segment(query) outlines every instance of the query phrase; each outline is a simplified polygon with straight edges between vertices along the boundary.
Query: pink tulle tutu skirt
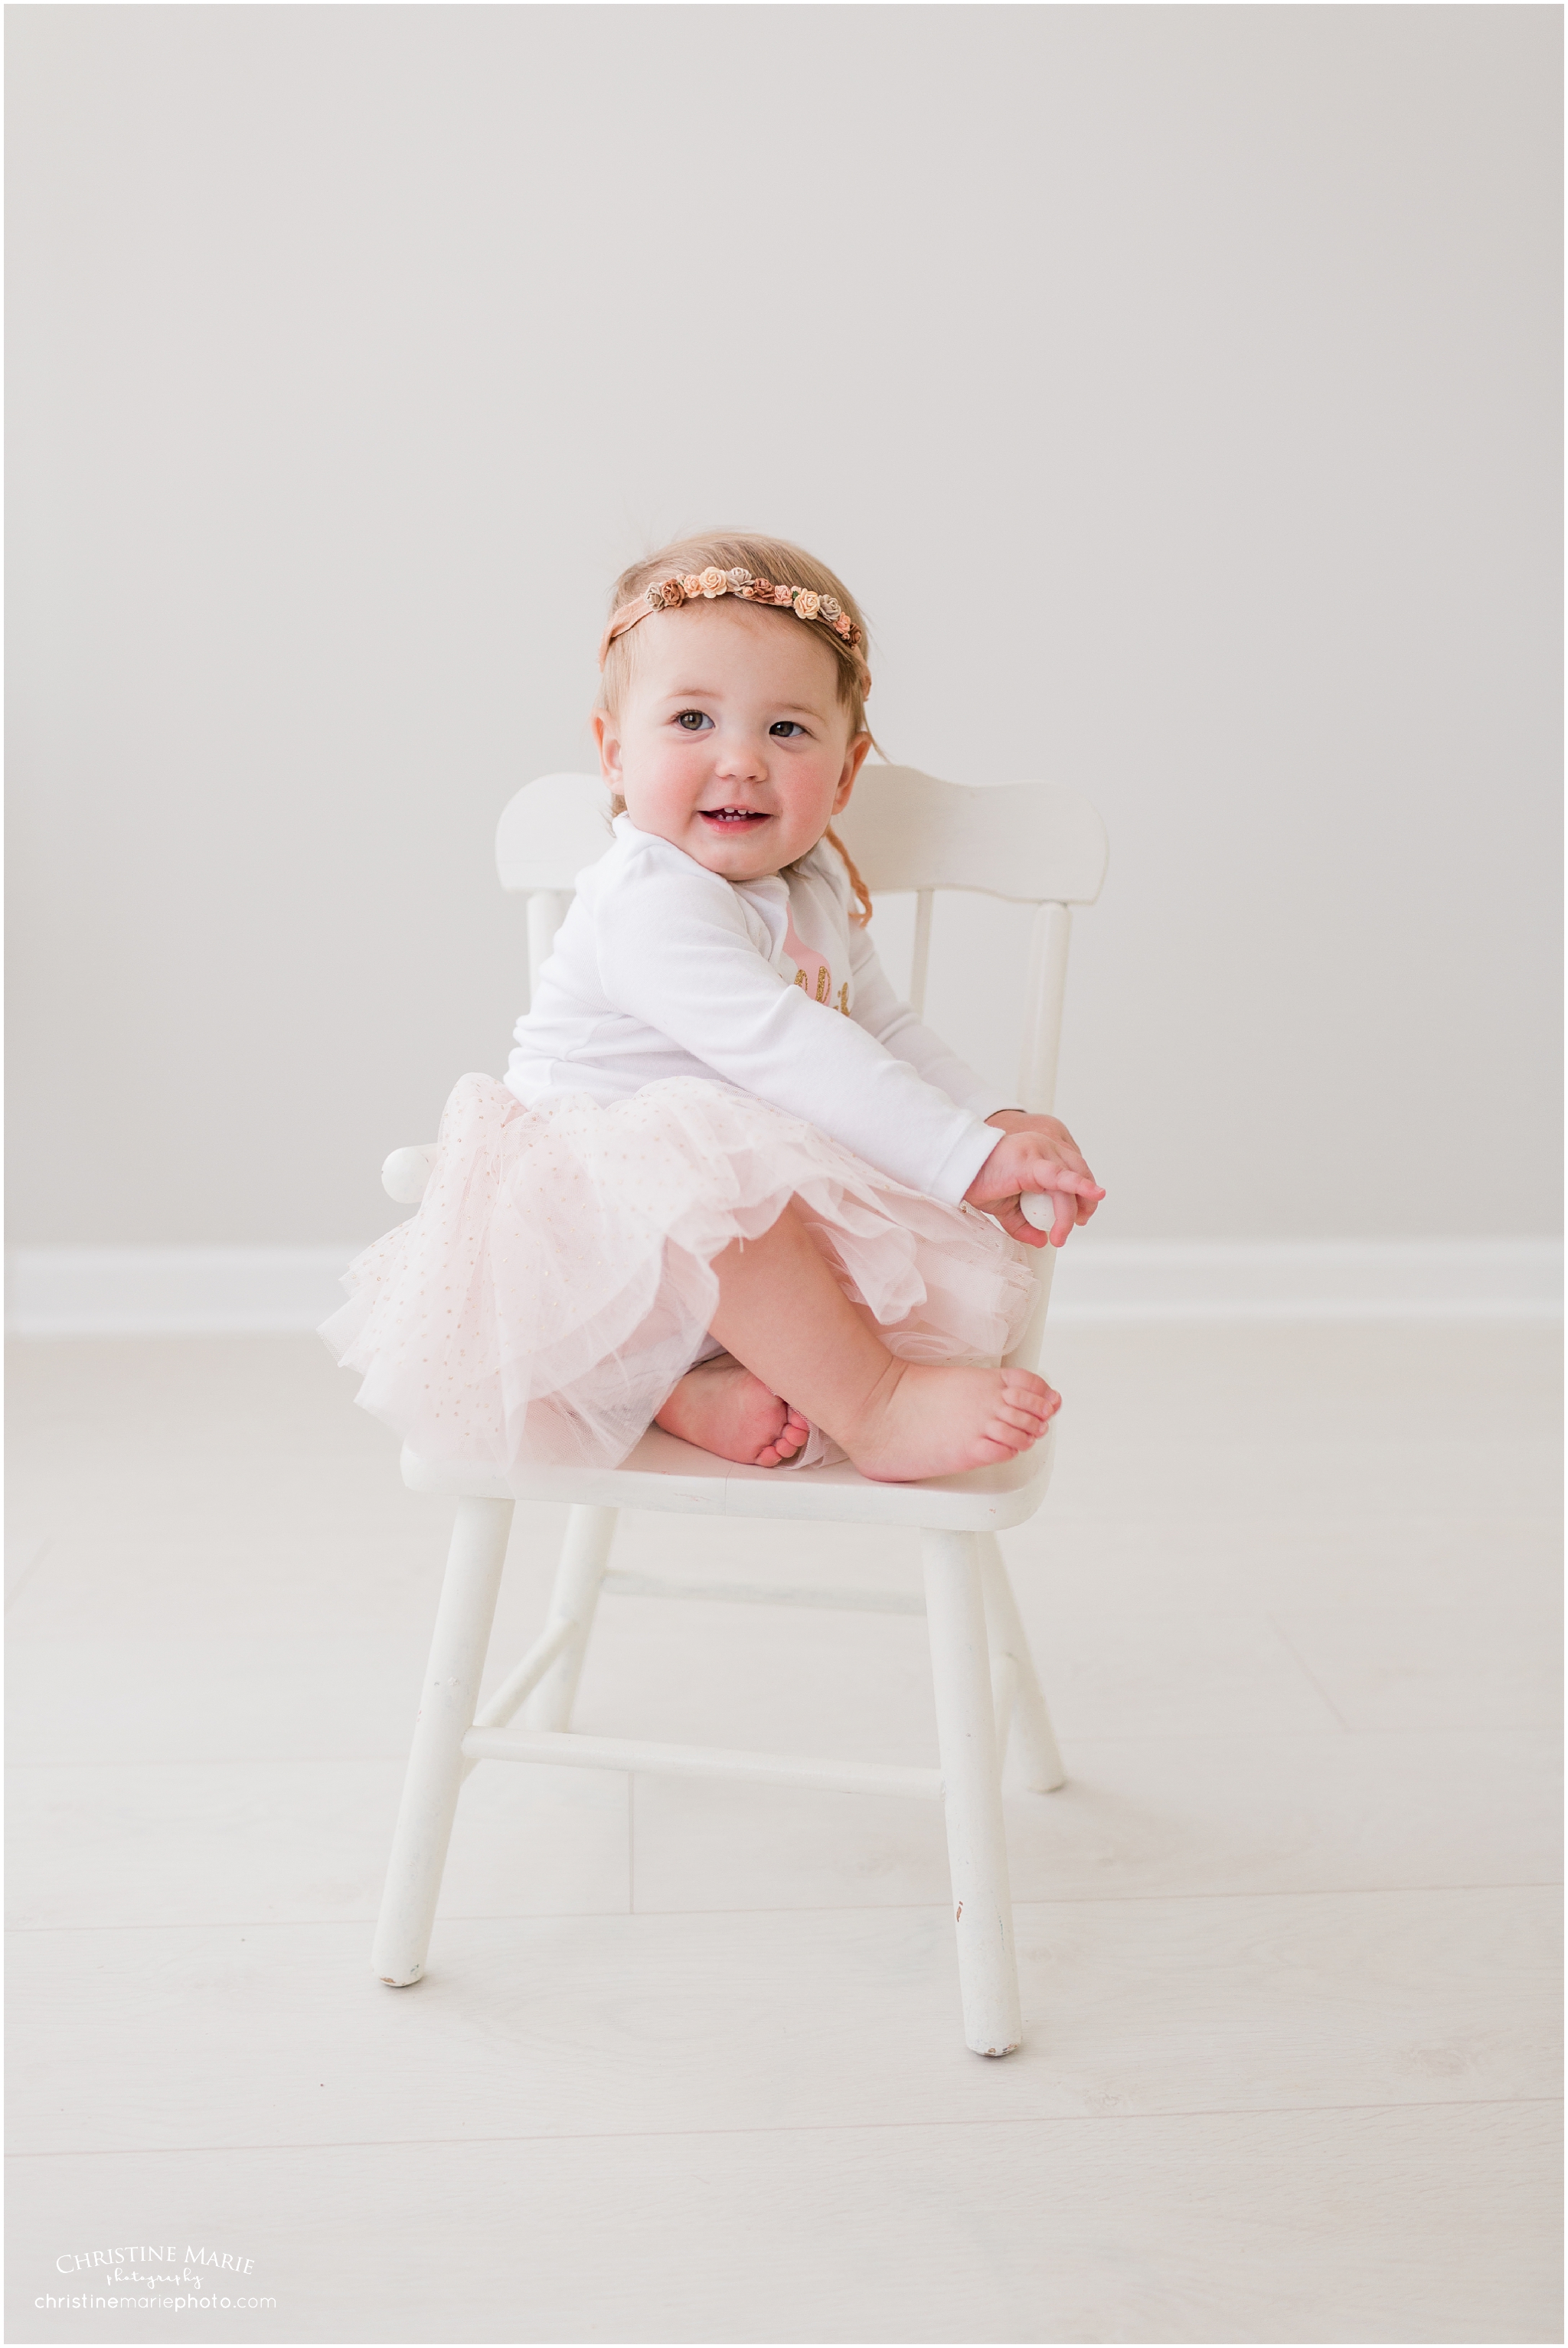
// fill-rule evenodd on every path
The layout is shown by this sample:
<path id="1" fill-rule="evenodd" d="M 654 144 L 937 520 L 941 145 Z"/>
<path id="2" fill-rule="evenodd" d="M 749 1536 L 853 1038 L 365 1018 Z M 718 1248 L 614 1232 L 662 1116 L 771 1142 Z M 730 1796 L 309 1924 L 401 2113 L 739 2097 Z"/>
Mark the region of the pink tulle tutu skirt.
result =
<path id="1" fill-rule="evenodd" d="M 808 1123 L 721 1081 L 668 1079 L 608 1106 L 570 1092 L 527 1108 L 497 1079 L 467 1075 L 447 1102 L 432 1177 L 418 1211 L 355 1260 L 344 1278 L 351 1298 L 320 1331 L 341 1364 L 364 1376 L 356 1400 L 424 1455 L 501 1470 L 534 1465 L 616 1465 L 632 1449 L 704 1344 L 718 1295 L 711 1261 L 734 1240 L 760 1237 L 791 1198 L 848 1297 L 870 1307 L 894 1354 L 923 1362 L 996 1363 L 1017 1340 L 1030 1310 L 1034 1282 L 1025 1251 L 978 1210 L 935 1200 L 883 1173 Z M 819 1437 L 806 1458 L 825 1456 Z"/>

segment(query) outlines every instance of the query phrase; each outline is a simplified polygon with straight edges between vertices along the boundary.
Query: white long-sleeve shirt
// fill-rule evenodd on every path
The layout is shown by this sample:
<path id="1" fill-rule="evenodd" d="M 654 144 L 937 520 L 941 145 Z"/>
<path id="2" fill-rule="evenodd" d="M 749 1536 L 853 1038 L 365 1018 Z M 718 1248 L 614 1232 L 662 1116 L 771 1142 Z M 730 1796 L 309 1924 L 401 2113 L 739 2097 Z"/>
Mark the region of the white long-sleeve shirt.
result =
<path id="1" fill-rule="evenodd" d="M 866 932 L 850 921 L 851 888 L 841 860 L 824 840 L 787 874 L 733 884 L 621 814 L 605 856 L 577 876 L 575 899 L 541 973 L 533 1007 L 518 1024 L 505 1082 L 526 1106 L 569 1090 L 613 1102 L 663 1078 L 696 1076 L 730 1082 L 815 1125 L 893 1177 L 949 1202 L 959 1201 L 999 1138 L 984 1118 L 1006 1105 L 894 995 Z"/>

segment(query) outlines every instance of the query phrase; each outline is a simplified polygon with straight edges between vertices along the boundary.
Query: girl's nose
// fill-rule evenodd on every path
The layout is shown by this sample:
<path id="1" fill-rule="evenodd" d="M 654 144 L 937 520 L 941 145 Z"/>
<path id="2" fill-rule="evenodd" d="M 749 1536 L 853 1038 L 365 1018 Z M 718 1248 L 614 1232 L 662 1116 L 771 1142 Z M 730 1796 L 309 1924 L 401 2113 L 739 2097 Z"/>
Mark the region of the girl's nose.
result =
<path id="1" fill-rule="evenodd" d="M 765 779 L 767 772 L 766 749 L 758 737 L 731 737 L 722 745 L 714 768 L 717 778 L 738 781 L 758 781 Z"/>

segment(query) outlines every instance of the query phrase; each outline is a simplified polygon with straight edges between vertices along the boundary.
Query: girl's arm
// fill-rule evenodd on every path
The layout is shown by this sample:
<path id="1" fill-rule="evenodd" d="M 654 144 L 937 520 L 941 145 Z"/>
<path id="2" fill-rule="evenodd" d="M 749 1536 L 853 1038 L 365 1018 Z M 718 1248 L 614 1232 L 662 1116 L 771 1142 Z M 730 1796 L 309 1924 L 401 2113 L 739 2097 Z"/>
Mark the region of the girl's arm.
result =
<path id="1" fill-rule="evenodd" d="M 851 963 L 855 998 L 850 1016 L 887 1050 L 914 1068 L 926 1082 L 939 1087 L 954 1102 L 982 1120 L 1014 1104 L 1009 1095 L 980 1077 L 898 997 L 888 980 L 868 934 L 861 929 L 851 928 Z"/>
<path id="2" fill-rule="evenodd" d="M 965 1196 L 993 1214 L 1013 1238 L 1037 1249 L 1047 1244 L 1047 1234 L 1023 1218 L 1022 1193 L 1051 1192 L 1056 1211 L 1047 1241 L 1060 1247 L 1075 1225 L 1087 1224 L 1103 1196 L 1067 1127 L 1052 1117 L 1025 1114 L 970 1069 L 894 993 L 864 930 L 851 926 L 851 962 L 856 996 L 851 1015 L 888 1049 L 914 1066 L 924 1078 L 1007 1138 L 993 1149 Z"/>
<path id="3" fill-rule="evenodd" d="M 856 1023 L 786 982 L 766 959 L 766 932 L 754 937 L 737 891 L 669 844 L 645 835 L 629 843 L 625 854 L 599 867 L 592 910 L 601 985 L 611 1006 L 654 1027 L 725 1079 L 819 1127 L 894 1177 L 937 1198 L 958 1202 L 997 1143 L 997 1132 Z"/>

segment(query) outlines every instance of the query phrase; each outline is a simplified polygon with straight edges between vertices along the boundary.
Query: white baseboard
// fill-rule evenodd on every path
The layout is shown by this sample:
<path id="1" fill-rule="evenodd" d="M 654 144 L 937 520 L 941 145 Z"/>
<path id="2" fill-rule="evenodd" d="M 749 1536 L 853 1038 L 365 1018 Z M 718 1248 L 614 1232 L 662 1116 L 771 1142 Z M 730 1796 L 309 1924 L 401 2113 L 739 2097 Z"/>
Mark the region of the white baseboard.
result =
<path id="1" fill-rule="evenodd" d="M 346 1299 L 339 1275 L 366 1242 L 316 1247 L 17 1247 L 7 1253 L 6 1332 L 26 1336 L 295 1333 L 314 1329 Z"/>
<path id="2" fill-rule="evenodd" d="M 1076 1233 L 1062 1252 L 1054 1277 L 1050 1313 L 1054 1323 L 1313 1321 L 1550 1320 L 1563 1313 L 1563 1245 L 1556 1240 L 1171 1241 L 1105 1241 Z"/>
<path id="3" fill-rule="evenodd" d="M 1081 1233 L 1070 1240 L 1057 1265 L 1050 1316 L 1055 1323 L 1548 1320 L 1562 1312 L 1563 1248 L 1551 1240 L 1180 1242 L 1119 1241 Z M 313 1247 L 17 1248 L 9 1258 L 6 1326 L 22 1336 L 277 1333 L 311 1331 L 345 1300 L 338 1275 L 358 1249 L 347 1244 Z"/>

